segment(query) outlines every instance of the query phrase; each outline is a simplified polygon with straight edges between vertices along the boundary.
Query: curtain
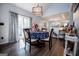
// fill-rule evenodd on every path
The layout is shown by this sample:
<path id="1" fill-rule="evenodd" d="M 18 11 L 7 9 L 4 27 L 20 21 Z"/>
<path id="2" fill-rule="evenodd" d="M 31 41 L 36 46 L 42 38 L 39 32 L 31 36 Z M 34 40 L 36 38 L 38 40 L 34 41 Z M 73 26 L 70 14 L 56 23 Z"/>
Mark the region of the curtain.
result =
<path id="1" fill-rule="evenodd" d="M 15 38 L 17 38 L 18 26 L 18 20 L 17 13 L 11 12 L 10 11 L 10 15 L 9 28 L 9 42 L 12 43 L 17 41 L 17 39 Z"/>

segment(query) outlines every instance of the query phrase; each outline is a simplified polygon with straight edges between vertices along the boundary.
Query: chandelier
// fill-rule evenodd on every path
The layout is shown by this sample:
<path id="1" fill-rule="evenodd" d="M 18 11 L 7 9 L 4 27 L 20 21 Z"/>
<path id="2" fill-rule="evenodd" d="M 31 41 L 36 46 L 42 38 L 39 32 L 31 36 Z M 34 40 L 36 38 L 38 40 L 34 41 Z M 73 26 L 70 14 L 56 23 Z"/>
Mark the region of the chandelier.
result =
<path id="1" fill-rule="evenodd" d="M 37 6 L 32 8 L 32 13 L 37 16 L 42 16 L 43 15 L 42 6 L 39 6 L 39 3 Z"/>

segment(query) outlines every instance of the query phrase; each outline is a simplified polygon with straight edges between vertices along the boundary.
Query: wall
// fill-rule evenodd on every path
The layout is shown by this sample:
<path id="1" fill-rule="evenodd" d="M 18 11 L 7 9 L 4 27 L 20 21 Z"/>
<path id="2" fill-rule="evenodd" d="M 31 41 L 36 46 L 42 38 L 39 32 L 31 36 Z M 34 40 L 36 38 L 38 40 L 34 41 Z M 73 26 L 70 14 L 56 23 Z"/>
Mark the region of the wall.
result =
<path id="1" fill-rule="evenodd" d="M 47 23 L 48 21 L 45 21 L 45 20 L 33 20 L 32 24 L 38 24 L 40 30 L 41 30 L 41 28 L 44 28 L 46 26 L 46 28 L 48 28 L 48 24 Z M 44 24 L 46 25 L 44 26 Z M 46 23 L 46 24 L 45 24 Z"/>
<path id="2" fill-rule="evenodd" d="M 9 41 L 9 25 L 10 15 L 9 11 L 11 11 L 25 16 L 32 17 L 32 20 L 40 20 L 41 18 L 42 17 L 38 17 L 33 15 L 29 12 L 20 8 L 17 7 L 11 4 L 5 3 L 6 4 L 2 3 L 4 4 L 0 4 L 0 22 L 3 22 L 4 24 L 4 26 L 0 26 L 0 44 L 8 43 Z M 5 37 L 4 38 L 2 41 L 1 37 Z"/>
<path id="3" fill-rule="evenodd" d="M 73 20 L 75 24 L 76 29 L 77 27 L 78 34 L 79 36 L 79 7 L 78 9 L 73 15 Z"/>

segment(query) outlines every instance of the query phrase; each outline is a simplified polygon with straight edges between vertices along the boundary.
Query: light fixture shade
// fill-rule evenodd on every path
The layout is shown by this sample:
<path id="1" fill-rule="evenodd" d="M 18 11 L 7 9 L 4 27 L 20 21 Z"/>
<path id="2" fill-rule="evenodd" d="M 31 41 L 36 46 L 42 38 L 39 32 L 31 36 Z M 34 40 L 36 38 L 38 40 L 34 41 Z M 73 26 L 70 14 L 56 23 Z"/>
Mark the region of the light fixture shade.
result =
<path id="1" fill-rule="evenodd" d="M 42 6 L 37 5 L 37 6 L 32 8 L 32 13 L 37 16 L 42 16 L 43 14 L 42 10 Z"/>

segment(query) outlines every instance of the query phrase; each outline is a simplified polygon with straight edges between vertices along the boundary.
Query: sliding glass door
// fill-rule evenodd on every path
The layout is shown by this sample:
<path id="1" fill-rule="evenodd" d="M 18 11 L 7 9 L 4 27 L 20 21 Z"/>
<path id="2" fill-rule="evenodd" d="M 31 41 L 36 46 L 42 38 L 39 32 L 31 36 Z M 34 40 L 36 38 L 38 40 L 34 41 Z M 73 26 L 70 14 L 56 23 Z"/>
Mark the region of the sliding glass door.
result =
<path id="1" fill-rule="evenodd" d="M 19 33 L 18 31 L 19 35 L 19 39 L 20 39 L 24 38 L 23 33 L 23 28 L 31 28 L 32 21 L 30 17 L 26 17 L 21 15 L 18 15 L 18 29 Z"/>
<path id="2" fill-rule="evenodd" d="M 31 28 L 32 22 L 30 17 L 24 17 L 23 22 L 23 28 Z"/>
<path id="3" fill-rule="evenodd" d="M 23 30 L 22 32 L 23 28 L 23 16 L 19 15 L 18 16 L 18 32 L 19 38 L 22 38 L 23 36 Z"/>

